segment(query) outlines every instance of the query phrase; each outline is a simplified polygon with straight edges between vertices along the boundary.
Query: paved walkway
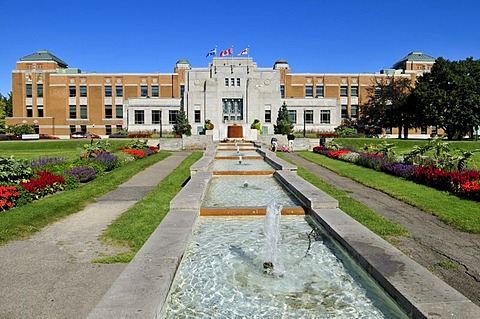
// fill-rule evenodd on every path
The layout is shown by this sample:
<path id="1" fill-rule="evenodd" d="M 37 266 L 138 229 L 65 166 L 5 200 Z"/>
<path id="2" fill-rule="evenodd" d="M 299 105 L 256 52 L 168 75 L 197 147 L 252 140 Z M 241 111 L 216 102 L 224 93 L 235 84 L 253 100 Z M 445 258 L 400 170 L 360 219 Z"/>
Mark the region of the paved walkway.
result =
<path id="1" fill-rule="evenodd" d="M 112 221 L 141 199 L 188 156 L 190 152 L 174 152 L 171 156 L 139 173 L 113 191 L 101 197 L 81 211 L 46 227 L 30 239 L 12 242 L 0 248 L 0 319 L 34 319 L 41 318 L 50 319 L 63 318 L 73 319 L 86 317 L 125 268 L 127 264 L 92 264 L 91 260 L 98 257 L 117 254 L 122 248 L 102 245 L 96 240 Z"/>
<path id="2" fill-rule="evenodd" d="M 382 192 L 369 188 L 304 159 L 296 153 L 284 153 L 289 158 L 293 160 L 299 165 L 307 169 L 335 188 L 348 191 L 351 197 L 363 203 L 380 214 L 406 228 L 413 238 L 396 238 L 400 241 L 395 245 L 421 265 L 432 271 L 439 277 L 475 303 L 480 306 L 480 236 L 476 234 L 469 234 L 458 231 L 440 221 L 436 217 L 393 198 Z M 459 266 L 455 269 L 445 269 L 439 266 L 438 262 L 449 262 Z"/>

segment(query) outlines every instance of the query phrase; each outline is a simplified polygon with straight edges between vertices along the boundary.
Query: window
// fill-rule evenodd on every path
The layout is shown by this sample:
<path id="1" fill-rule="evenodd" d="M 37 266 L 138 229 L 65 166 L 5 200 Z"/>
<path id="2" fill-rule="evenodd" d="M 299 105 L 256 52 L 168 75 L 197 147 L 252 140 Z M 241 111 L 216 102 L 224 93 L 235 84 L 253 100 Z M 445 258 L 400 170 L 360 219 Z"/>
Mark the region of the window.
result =
<path id="1" fill-rule="evenodd" d="M 320 124 L 330 124 L 331 122 L 330 114 L 330 110 L 321 110 L 320 113 Z"/>
<path id="2" fill-rule="evenodd" d="M 110 125 L 106 125 L 105 128 L 105 134 L 108 135 L 112 134 L 112 126 Z"/>
<path id="3" fill-rule="evenodd" d="M 70 132 L 71 133 L 77 132 L 76 131 L 76 126 L 75 125 L 71 125 L 69 126 Z"/>
<path id="4" fill-rule="evenodd" d="M 179 113 L 179 110 L 170 110 L 169 113 L 169 124 L 175 124 Z"/>
<path id="5" fill-rule="evenodd" d="M 280 88 L 281 98 L 285 98 L 285 87 L 284 85 L 280 85 Z"/>
<path id="6" fill-rule="evenodd" d="M 37 105 L 37 117 L 44 117 L 44 110 L 43 105 Z"/>
<path id="7" fill-rule="evenodd" d="M 356 97 L 358 97 L 358 86 L 352 86 L 351 89 L 351 96 Z"/>
<path id="8" fill-rule="evenodd" d="M 358 105 L 351 105 L 351 117 L 353 118 L 357 118 L 357 115 Z"/>
<path id="9" fill-rule="evenodd" d="M 438 126 L 431 126 L 431 134 L 433 135 L 437 135 L 438 132 L 437 127 Z"/>
<path id="10" fill-rule="evenodd" d="M 87 126 L 85 125 L 80 125 L 80 128 L 82 132 L 87 132 Z"/>
<path id="11" fill-rule="evenodd" d="M 387 127 L 386 130 L 386 134 L 392 134 L 392 127 Z"/>
<path id="12" fill-rule="evenodd" d="M 87 105 L 80 105 L 80 118 L 82 119 L 86 119 L 88 118 L 87 113 Z"/>
<path id="13" fill-rule="evenodd" d="M 112 97 L 112 86 L 105 86 L 104 89 L 105 97 Z"/>
<path id="14" fill-rule="evenodd" d="M 32 96 L 32 84 L 26 84 L 26 96 L 27 98 L 31 98 Z"/>
<path id="15" fill-rule="evenodd" d="M 304 117 L 305 117 L 304 119 L 306 124 L 313 124 L 314 121 L 312 120 L 314 119 L 313 116 L 314 113 L 313 110 L 305 110 L 304 113 L 305 111 Z"/>
<path id="16" fill-rule="evenodd" d="M 76 86 L 69 86 L 69 97 L 76 97 Z"/>
<path id="17" fill-rule="evenodd" d="M 80 97 L 87 97 L 87 87 L 85 86 L 80 86 Z"/>
<path id="18" fill-rule="evenodd" d="M 154 85 L 151 87 L 152 93 L 152 97 L 159 97 L 159 89 L 158 85 Z"/>
<path id="19" fill-rule="evenodd" d="M 318 86 L 316 86 L 316 98 L 323 97 L 324 95 L 324 86 L 322 85 Z"/>
<path id="20" fill-rule="evenodd" d="M 123 118 L 123 106 L 124 105 L 118 104 L 114 107 L 116 107 L 116 118 Z"/>
<path id="21" fill-rule="evenodd" d="M 39 134 L 39 125 L 34 125 L 34 130 L 35 134 Z"/>
<path id="22" fill-rule="evenodd" d="M 235 79 L 233 78 L 231 78 L 230 86 L 234 86 L 235 84 Z"/>
<path id="23" fill-rule="evenodd" d="M 237 86 L 240 87 L 241 82 L 240 78 L 235 79 L 237 80 Z"/>
<path id="24" fill-rule="evenodd" d="M 76 105 L 69 105 L 69 118 L 71 119 L 75 119 L 76 117 Z"/>
<path id="25" fill-rule="evenodd" d="M 421 129 L 421 134 L 427 134 L 427 127 L 426 126 L 422 126 Z"/>
<path id="26" fill-rule="evenodd" d="M 348 95 L 348 86 L 341 86 L 340 89 L 340 96 L 343 97 L 349 96 Z"/>
<path id="27" fill-rule="evenodd" d="M 43 98 L 43 84 L 37 84 L 37 97 L 41 98 L 42 96 Z"/>
<path id="28" fill-rule="evenodd" d="M 29 117 L 33 117 L 33 109 L 31 105 L 27 105 L 26 108 L 26 114 L 27 112 L 26 116 Z"/>
<path id="29" fill-rule="evenodd" d="M 122 125 L 116 125 L 116 130 L 117 132 L 122 131 L 123 128 Z"/>
<path id="30" fill-rule="evenodd" d="M 152 110 L 152 124 L 160 124 L 161 122 L 161 110 Z"/>
<path id="31" fill-rule="evenodd" d="M 144 115 L 144 110 L 135 110 L 134 113 L 134 123 L 137 124 L 144 124 L 145 120 Z"/>
<path id="32" fill-rule="evenodd" d="M 144 85 L 142 85 L 140 89 L 141 89 L 141 97 L 147 97 L 148 95 L 148 86 Z"/>
<path id="33" fill-rule="evenodd" d="M 265 110 L 265 120 L 264 118 L 265 123 L 271 123 L 271 110 Z"/>
<path id="34" fill-rule="evenodd" d="M 112 118 L 112 105 L 105 105 L 105 118 L 109 119 Z"/>
<path id="35" fill-rule="evenodd" d="M 116 97 L 122 97 L 123 95 L 123 86 L 117 86 L 115 87 L 116 91 Z"/>
<path id="36" fill-rule="evenodd" d="M 227 78 L 225 78 L 225 86 L 228 87 L 229 85 L 229 79 Z"/>
<path id="37" fill-rule="evenodd" d="M 194 110 L 194 123 L 201 123 L 201 114 L 200 110 Z"/>
<path id="38" fill-rule="evenodd" d="M 296 124 L 297 122 L 297 114 L 296 110 L 288 110 L 288 117 L 291 123 Z"/>
<path id="39" fill-rule="evenodd" d="M 341 105 L 341 118 L 343 119 L 347 119 L 348 117 L 348 106 L 346 105 Z"/>
<path id="40" fill-rule="evenodd" d="M 180 85 L 180 95 L 182 99 L 184 97 L 185 87 L 184 85 Z"/>
<path id="41" fill-rule="evenodd" d="M 308 97 L 313 97 L 313 87 L 312 85 L 308 85 L 306 86 L 305 87 L 305 96 Z"/>

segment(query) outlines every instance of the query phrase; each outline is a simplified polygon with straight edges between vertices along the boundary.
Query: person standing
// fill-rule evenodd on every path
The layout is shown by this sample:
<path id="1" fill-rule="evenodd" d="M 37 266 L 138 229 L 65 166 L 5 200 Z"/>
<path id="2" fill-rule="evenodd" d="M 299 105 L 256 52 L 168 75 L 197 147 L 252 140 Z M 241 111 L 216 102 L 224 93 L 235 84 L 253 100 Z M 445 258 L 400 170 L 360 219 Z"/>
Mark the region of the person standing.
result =
<path id="1" fill-rule="evenodd" d="M 287 135 L 288 145 L 288 152 L 293 152 L 294 150 L 294 142 L 295 136 L 293 134 L 289 134 Z"/>

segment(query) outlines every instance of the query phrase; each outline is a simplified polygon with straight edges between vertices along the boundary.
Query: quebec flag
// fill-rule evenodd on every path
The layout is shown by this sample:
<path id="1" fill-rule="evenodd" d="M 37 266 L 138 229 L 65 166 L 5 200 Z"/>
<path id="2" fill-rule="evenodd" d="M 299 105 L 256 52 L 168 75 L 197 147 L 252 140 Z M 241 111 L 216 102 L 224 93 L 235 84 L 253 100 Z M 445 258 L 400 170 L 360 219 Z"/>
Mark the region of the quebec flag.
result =
<path id="1" fill-rule="evenodd" d="M 206 54 L 206 57 L 213 56 L 211 55 L 215 56 L 216 54 L 216 47 L 212 49 Z"/>

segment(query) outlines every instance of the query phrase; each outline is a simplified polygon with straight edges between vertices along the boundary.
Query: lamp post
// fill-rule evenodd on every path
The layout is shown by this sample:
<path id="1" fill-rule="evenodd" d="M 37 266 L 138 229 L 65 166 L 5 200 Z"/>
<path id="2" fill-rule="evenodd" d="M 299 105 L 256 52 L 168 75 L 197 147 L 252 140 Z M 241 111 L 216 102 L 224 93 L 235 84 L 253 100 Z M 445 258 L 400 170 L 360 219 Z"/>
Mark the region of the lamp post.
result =
<path id="1" fill-rule="evenodd" d="M 306 135 L 306 111 L 304 108 L 303 113 L 303 136 L 305 139 Z"/>
<path id="2" fill-rule="evenodd" d="M 159 118 L 160 116 L 159 123 L 160 129 L 159 134 L 159 138 L 162 138 L 162 112 L 160 109 L 159 114 Z"/>

